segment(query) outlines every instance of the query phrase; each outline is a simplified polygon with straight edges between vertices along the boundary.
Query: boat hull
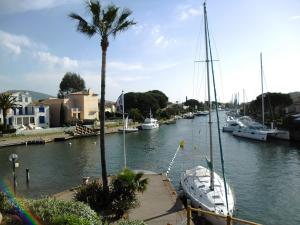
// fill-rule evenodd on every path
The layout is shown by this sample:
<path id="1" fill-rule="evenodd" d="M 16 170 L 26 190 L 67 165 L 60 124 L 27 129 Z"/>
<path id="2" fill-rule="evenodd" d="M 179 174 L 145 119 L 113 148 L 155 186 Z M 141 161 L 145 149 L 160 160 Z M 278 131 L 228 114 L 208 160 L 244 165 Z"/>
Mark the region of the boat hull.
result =
<path id="1" fill-rule="evenodd" d="M 126 130 L 125 128 L 125 133 L 130 133 L 139 131 L 138 130 L 138 128 L 127 128 Z M 118 129 L 118 130 L 120 133 L 124 131 L 124 129 Z"/>
<path id="2" fill-rule="evenodd" d="M 196 208 L 201 208 L 208 211 L 214 212 L 221 215 L 226 216 L 227 214 L 227 210 L 225 198 L 224 183 L 222 178 L 218 174 L 214 173 L 215 181 L 215 188 L 213 192 L 209 188 L 210 172 L 206 167 L 198 166 L 190 170 L 188 170 L 181 176 L 181 186 L 183 190 L 184 195 L 191 200 L 192 206 Z M 228 184 L 227 185 L 228 192 L 229 214 L 231 215 L 233 214 L 234 206 L 234 198 L 231 190 Z M 214 224 L 222 225 L 226 225 L 226 220 L 219 218 L 211 216 L 204 216 L 207 220 Z M 215 197 L 218 196 L 218 198 Z"/>
<path id="3" fill-rule="evenodd" d="M 242 137 L 255 140 L 262 141 L 266 141 L 267 139 L 267 134 L 268 136 L 267 132 L 252 131 L 248 130 L 239 129 L 235 130 L 233 132 L 234 137 L 235 136 Z"/>
<path id="4" fill-rule="evenodd" d="M 159 124 L 142 124 L 141 127 L 143 130 L 150 130 L 154 129 L 159 128 Z"/>

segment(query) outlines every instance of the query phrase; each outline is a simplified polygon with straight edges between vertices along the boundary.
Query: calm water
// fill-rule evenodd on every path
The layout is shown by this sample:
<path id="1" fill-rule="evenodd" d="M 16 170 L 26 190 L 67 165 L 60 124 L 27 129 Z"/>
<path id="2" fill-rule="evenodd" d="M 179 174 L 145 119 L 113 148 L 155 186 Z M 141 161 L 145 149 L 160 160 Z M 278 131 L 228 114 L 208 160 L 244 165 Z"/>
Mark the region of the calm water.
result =
<path id="1" fill-rule="evenodd" d="M 235 193 L 236 199 L 237 213 L 239 217 L 270 225 L 283 224 L 296 225 L 300 224 L 300 146 L 294 145 L 287 142 L 275 141 L 264 143 L 237 138 L 227 133 L 222 133 L 223 146 L 225 157 L 225 164 L 227 177 Z M 12 153 L 18 153 L 20 166 L 17 170 L 18 192 L 25 196 L 38 197 L 55 193 L 79 184 L 83 176 L 100 177 L 99 137 L 76 139 L 66 142 L 50 143 L 45 145 L 12 147 L 0 149 L 0 177 L 11 183 L 11 165 L 7 157 Z M 205 166 L 205 156 L 208 156 L 207 145 L 208 134 L 206 117 L 199 117 L 192 120 L 178 120 L 177 124 L 161 126 L 158 130 L 143 131 L 126 135 L 128 166 L 133 169 L 141 169 L 159 172 L 165 172 L 180 140 L 186 140 L 185 149 L 178 154 L 170 174 L 173 183 L 177 188 L 181 172 L 200 163 Z M 108 171 L 111 175 L 123 168 L 123 154 L 122 135 L 118 134 L 106 135 Z M 216 169 L 220 173 L 220 160 L 217 142 L 214 146 L 215 165 Z M 30 186 L 26 188 L 25 173 L 25 168 L 29 168 L 31 177 Z M 214 139 L 217 140 L 217 132 L 214 128 Z"/>

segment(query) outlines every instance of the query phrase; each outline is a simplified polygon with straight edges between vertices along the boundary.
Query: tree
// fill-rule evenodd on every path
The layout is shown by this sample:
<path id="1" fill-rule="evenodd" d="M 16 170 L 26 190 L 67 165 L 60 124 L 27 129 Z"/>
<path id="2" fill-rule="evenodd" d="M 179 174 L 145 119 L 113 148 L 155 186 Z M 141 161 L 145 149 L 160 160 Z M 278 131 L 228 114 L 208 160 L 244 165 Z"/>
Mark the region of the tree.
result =
<path id="1" fill-rule="evenodd" d="M 197 106 L 198 111 L 200 108 L 200 104 L 198 100 L 192 99 L 187 100 L 184 104 L 185 106 L 189 106 L 191 110 L 195 110 Z"/>
<path id="2" fill-rule="evenodd" d="M 64 75 L 64 76 L 60 84 L 60 89 L 58 94 L 58 98 L 63 98 L 67 95 L 71 93 L 85 90 L 85 81 L 81 78 L 79 74 L 68 72 Z"/>
<path id="3" fill-rule="evenodd" d="M 2 109 L 2 113 L 4 122 L 4 129 L 7 129 L 7 123 L 6 119 L 8 112 L 9 109 L 13 109 L 18 107 L 18 104 L 16 104 L 16 97 L 12 96 L 12 94 L 7 92 L 8 93 L 1 93 L 0 96 L 0 108 Z"/>
<path id="4" fill-rule="evenodd" d="M 146 92 L 150 94 L 157 100 L 160 107 L 161 108 L 165 108 L 167 105 L 168 101 L 168 97 L 162 92 L 158 90 L 154 90 Z"/>
<path id="5" fill-rule="evenodd" d="M 100 44 L 102 52 L 101 77 L 101 89 L 100 112 L 100 144 L 101 160 L 102 178 L 104 191 L 107 192 L 109 191 L 106 167 L 105 152 L 104 126 L 105 122 L 105 91 L 106 69 L 106 58 L 107 50 L 109 46 L 109 37 L 112 36 L 115 38 L 118 34 L 126 30 L 133 25 L 136 24 L 133 20 L 128 20 L 128 17 L 133 13 L 128 9 L 121 9 L 113 4 L 103 9 L 99 1 L 95 0 L 96 1 L 86 1 L 88 11 L 92 18 L 92 21 L 89 23 L 79 15 L 75 13 L 71 13 L 69 16 L 78 22 L 76 30 L 86 35 L 90 38 L 96 34 L 98 34 L 100 38 Z"/>

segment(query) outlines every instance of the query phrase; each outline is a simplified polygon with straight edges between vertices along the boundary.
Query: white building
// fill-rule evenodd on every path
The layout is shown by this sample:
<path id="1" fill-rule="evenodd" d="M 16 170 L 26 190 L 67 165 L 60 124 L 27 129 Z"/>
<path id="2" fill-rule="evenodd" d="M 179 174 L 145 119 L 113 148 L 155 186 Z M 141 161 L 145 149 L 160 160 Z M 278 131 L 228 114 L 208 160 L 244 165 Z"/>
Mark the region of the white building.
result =
<path id="1" fill-rule="evenodd" d="M 18 107 L 14 109 L 10 109 L 6 119 L 9 126 L 16 129 L 22 128 L 27 129 L 34 129 L 38 127 L 47 128 L 49 127 L 49 106 L 39 103 L 33 102 L 31 97 L 28 92 L 13 92 L 12 96 L 16 97 L 16 103 Z M 1 112 L 0 123 L 4 123 L 3 122 L 2 110 L 0 109 Z"/>

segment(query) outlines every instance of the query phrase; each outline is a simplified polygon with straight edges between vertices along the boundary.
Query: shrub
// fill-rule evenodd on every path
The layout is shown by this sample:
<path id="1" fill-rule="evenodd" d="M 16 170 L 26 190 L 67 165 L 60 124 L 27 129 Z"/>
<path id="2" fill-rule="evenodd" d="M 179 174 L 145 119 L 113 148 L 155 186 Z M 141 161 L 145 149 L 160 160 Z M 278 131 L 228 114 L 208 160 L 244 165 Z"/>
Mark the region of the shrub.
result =
<path id="1" fill-rule="evenodd" d="M 51 223 L 51 225 L 90 225 L 91 223 L 87 219 L 73 215 L 63 215 L 65 216 L 61 216 L 55 217 Z"/>
<path id="2" fill-rule="evenodd" d="M 28 200 L 26 203 L 27 208 L 36 216 L 43 222 L 46 224 L 52 224 L 52 222 L 57 222 L 57 220 L 62 220 L 69 221 L 67 220 L 76 221 L 82 221 L 90 225 L 99 225 L 99 219 L 96 213 L 88 206 L 80 202 L 72 201 L 67 201 L 57 200 L 49 198 L 44 199 L 36 200 Z"/>
<path id="3" fill-rule="evenodd" d="M 107 205 L 108 200 L 104 193 L 102 184 L 98 181 L 93 181 L 93 182 L 83 185 L 80 188 L 76 193 L 74 198 L 76 199 L 74 200 L 80 201 L 86 203 L 93 209 L 97 211 L 101 210 L 101 209 L 109 207 Z"/>
<path id="4" fill-rule="evenodd" d="M 0 191 L 0 212 L 1 212 L 5 214 L 12 214 L 16 211 L 14 211 L 14 207 L 9 200 L 6 194 Z"/>

